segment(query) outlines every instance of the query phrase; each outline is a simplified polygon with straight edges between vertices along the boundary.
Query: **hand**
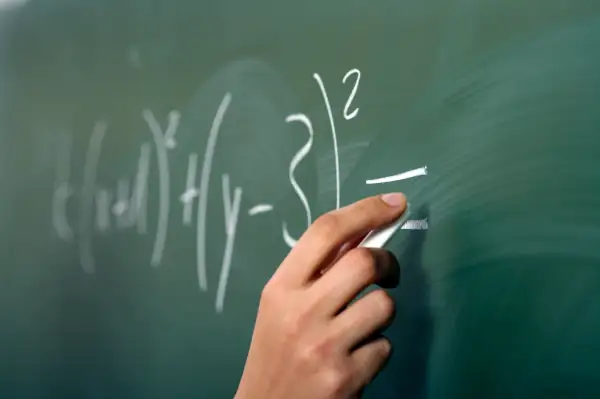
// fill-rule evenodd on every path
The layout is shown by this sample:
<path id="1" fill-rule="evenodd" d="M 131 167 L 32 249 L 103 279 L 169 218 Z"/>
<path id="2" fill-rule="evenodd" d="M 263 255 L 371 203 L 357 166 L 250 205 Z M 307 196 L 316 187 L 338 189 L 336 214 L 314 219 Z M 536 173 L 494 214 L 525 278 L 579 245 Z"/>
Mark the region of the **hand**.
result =
<path id="1" fill-rule="evenodd" d="M 389 194 L 381 197 L 371 197 L 323 215 L 309 227 L 263 289 L 251 344 L 236 399 L 343 399 L 359 397 L 362 390 L 380 371 L 390 354 L 391 346 L 387 339 L 378 335 L 394 318 L 394 302 L 384 290 L 378 289 L 349 304 L 359 293 L 373 283 L 385 288 L 398 286 L 400 274 L 398 263 L 389 251 L 355 247 L 370 230 L 392 222 L 402 214 L 406 207 L 405 197 L 401 194 Z"/>

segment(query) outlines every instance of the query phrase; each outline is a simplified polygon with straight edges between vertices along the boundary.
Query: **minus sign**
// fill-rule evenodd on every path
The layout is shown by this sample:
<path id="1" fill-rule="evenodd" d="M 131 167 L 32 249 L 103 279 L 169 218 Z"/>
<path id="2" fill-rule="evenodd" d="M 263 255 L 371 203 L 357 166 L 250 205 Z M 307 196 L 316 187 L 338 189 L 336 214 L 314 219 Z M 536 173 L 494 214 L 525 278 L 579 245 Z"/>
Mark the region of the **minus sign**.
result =
<path id="1" fill-rule="evenodd" d="M 273 206 L 269 204 L 258 204 L 250 209 L 248 212 L 248 215 L 253 216 L 259 214 L 265 213 L 273 210 Z"/>

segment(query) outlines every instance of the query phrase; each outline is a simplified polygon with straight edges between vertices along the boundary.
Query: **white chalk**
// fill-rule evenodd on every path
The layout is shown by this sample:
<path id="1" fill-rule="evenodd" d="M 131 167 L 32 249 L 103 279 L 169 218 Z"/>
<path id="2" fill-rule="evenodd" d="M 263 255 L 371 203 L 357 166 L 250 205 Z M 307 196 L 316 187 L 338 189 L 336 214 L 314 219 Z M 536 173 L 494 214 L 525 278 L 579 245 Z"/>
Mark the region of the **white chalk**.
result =
<path id="1" fill-rule="evenodd" d="M 410 212 L 410 204 L 407 202 L 407 206 L 404 212 L 398 220 L 391 224 L 383 228 L 374 230 L 368 233 L 358 246 L 360 247 L 375 248 L 382 248 L 402 225 L 406 222 L 409 216 Z"/>
<path id="2" fill-rule="evenodd" d="M 365 184 L 377 184 L 393 182 L 412 178 L 420 176 L 428 175 L 427 166 L 425 166 L 420 168 L 401 173 L 396 175 L 367 180 Z"/>

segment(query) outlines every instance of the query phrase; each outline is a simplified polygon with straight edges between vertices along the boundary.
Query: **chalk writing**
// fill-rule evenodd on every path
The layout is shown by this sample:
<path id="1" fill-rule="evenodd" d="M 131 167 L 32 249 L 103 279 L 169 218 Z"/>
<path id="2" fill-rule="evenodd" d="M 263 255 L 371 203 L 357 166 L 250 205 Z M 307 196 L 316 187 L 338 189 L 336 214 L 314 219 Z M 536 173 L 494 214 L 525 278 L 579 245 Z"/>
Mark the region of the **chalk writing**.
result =
<path id="1" fill-rule="evenodd" d="M 264 213 L 269 212 L 273 210 L 273 206 L 269 204 L 259 204 L 252 207 L 252 208 L 248 210 L 248 214 L 249 216 L 253 216 Z"/>
<path id="2" fill-rule="evenodd" d="M 313 76 L 317 83 L 319 87 L 324 101 L 330 124 L 331 132 L 333 143 L 334 158 L 335 162 L 336 196 L 336 209 L 340 208 L 340 171 L 339 160 L 338 147 L 337 136 L 335 126 L 335 121 L 332 112 L 331 107 L 325 87 L 323 81 L 318 73 L 314 73 Z"/>
<path id="3" fill-rule="evenodd" d="M 71 184 L 72 136 L 62 131 L 57 156 L 54 190 L 52 196 L 52 223 L 58 237 L 66 243 L 72 243 L 76 235 L 81 266 L 84 272 L 93 273 L 96 269 L 93 247 L 92 224 L 99 233 L 106 233 L 112 229 L 123 230 L 135 227 L 140 235 L 148 232 L 148 202 L 152 151 L 156 156 L 158 195 L 158 210 L 155 235 L 149 262 L 152 267 L 158 267 L 162 261 L 167 242 L 172 190 L 169 152 L 177 148 L 176 136 L 182 115 L 176 110 L 169 112 L 164 131 L 151 109 L 144 109 L 141 114 L 153 141 L 141 143 L 135 176 L 121 176 L 116 182 L 100 187 L 96 182 L 103 143 L 109 129 L 108 123 L 102 120 L 94 124 L 87 146 L 80 192 Z M 207 232 L 208 203 L 213 163 L 221 127 L 232 102 L 232 93 L 226 92 L 217 107 L 210 127 L 201 165 L 198 152 L 188 152 L 185 185 L 179 193 L 179 204 L 182 208 L 182 226 L 191 226 L 194 222 L 194 206 L 196 203 L 196 262 L 197 284 L 201 292 L 208 292 L 207 247 L 209 238 Z M 235 185 L 229 173 L 222 173 L 221 185 L 225 239 L 216 289 L 214 308 L 217 313 L 224 312 L 228 283 L 231 275 L 238 224 L 243 216 L 254 217 L 271 213 L 276 207 L 267 202 L 250 204 L 242 211 L 243 188 Z M 303 130 L 307 136 L 303 144 L 291 158 L 288 169 L 288 181 L 304 210 L 305 222 L 301 228 L 308 228 L 312 222 L 313 216 L 310 203 L 296 176 L 297 169 L 310 153 L 314 145 L 315 129 L 309 116 L 303 113 L 291 113 L 285 117 L 285 122 Z M 335 120 L 324 83 L 318 73 L 314 73 L 326 109 L 333 142 L 333 156 L 335 164 L 336 209 L 340 207 L 340 183 L 339 156 Z M 360 109 L 354 105 L 361 76 L 359 69 L 351 69 L 341 78 L 344 85 L 354 76 L 354 83 L 343 109 L 344 120 L 353 120 Z M 427 165 L 420 168 L 389 176 L 367 180 L 365 184 L 383 184 L 427 175 Z M 285 218 L 280 222 L 282 243 L 292 248 L 299 238 L 290 232 L 290 227 Z M 78 225 L 75 231 L 69 223 L 68 206 L 71 200 L 79 201 Z M 402 230 L 428 230 L 428 221 L 424 219 L 407 221 L 400 226 Z M 369 143 L 357 143 L 364 147 Z"/>
<path id="4" fill-rule="evenodd" d="M 134 206 L 129 206 L 130 212 L 130 222 L 136 224 L 138 233 L 143 234 L 147 233 L 147 205 L 148 185 L 151 149 L 151 148 L 149 143 L 143 143 L 140 149 L 140 155 L 138 161 L 138 169 L 135 180 L 135 186 L 130 203 Z"/>
<path id="5" fill-rule="evenodd" d="M 116 224 L 118 229 L 125 229 L 137 226 L 137 232 L 144 235 L 147 231 L 147 192 L 149 173 L 150 155 L 151 151 L 150 144 L 144 143 L 140 148 L 140 155 L 138 161 L 138 170 L 132 183 L 128 178 L 122 178 L 118 180 L 117 185 L 115 202 L 112 204 L 111 211 L 116 219 Z M 133 185 L 133 190 L 130 195 L 130 190 Z"/>
<path id="6" fill-rule="evenodd" d="M 427 230 L 428 228 L 428 223 L 427 219 L 424 219 L 420 220 L 408 220 L 407 222 L 402 225 L 401 229 L 406 230 Z"/>
<path id="7" fill-rule="evenodd" d="M 172 111 L 169 115 L 168 125 L 164 134 L 162 131 L 159 124 L 150 110 L 146 109 L 142 114 L 148 125 L 152 134 L 154 140 L 158 161 L 160 193 L 159 221 L 151 261 L 152 266 L 156 267 L 160 265 L 161 260 L 167 237 L 167 227 L 169 216 L 170 207 L 169 198 L 169 190 L 170 186 L 169 169 L 167 149 L 171 149 L 175 147 L 174 137 L 180 120 L 179 113 Z"/>
<path id="8" fill-rule="evenodd" d="M 386 183 L 403 180 L 421 176 L 427 175 L 427 166 L 401 173 L 396 175 L 385 177 L 367 180 L 365 184 L 377 184 Z"/>
<path id="9" fill-rule="evenodd" d="M 225 296 L 231 265 L 235 239 L 238 218 L 242 193 L 242 188 L 236 187 L 234 191 L 234 197 L 232 203 L 229 185 L 229 175 L 225 174 L 222 177 L 222 184 L 225 219 L 225 229 L 227 238 L 221 268 L 217 290 L 215 307 L 217 312 L 220 313 L 223 311 Z"/>
<path id="10" fill-rule="evenodd" d="M 345 105 L 343 112 L 344 118 L 348 120 L 355 118 L 358 113 L 359 108 L 355 108 L 349 115 L 348 110 L 356 94 L 360 80 L 360 71 L 355 68 L 348 71 L 343 78 L 341 82 L 346 83 L 347 78 L 354 74 L 356 75 L 356 79 L 351 93 Z"/>
<path id="11" fill-rule="evenodd" d="M 52 220 L 55 231 L 60 238 L 67 242 L 73 241 L 73 232 L 68 222 L 66 214 L 66 206 L 68 199 L 73 195 L 73 190 L 69 183 L 70 175 L 71 163 L 72 141 L 71 136 L 64 132 L 60 132 L 60 137 L 57 141 L 59 145 L 57 159 L 60 161 L 56 168 L 56 175 L 55 188 L 52 201 Z"/>
<path id="12" fill-rule="evenodd" d="M 196 176 L 198 155 L 195 153 L 190 153 L 188 160 L 188 167 L 186 181 L 186 187 L 184 193 L 180 197 L 180 201 L 184 204 L 183 215 L 183 224 L 188 225 L 192 224 L 193 201 L 195 197 L 197 197 L 199 193 L 198 189 L 196 187 Z"/>
<path id="13" fill-rule="evenodd" d="M 221 102 L 218 108 L 211 127 L 207 144 L 202 168 L 200 185 L 197 218 L 197 234 L 196 238 L 197 266 L 198 283 L 201 290 L 206 291 L 208 287 L 207 285 L 206 266 L 206 220 L 208 193 L 210 174 L 219 130 L 226 112 L 232 100 L 232 93 L 226 93 Z"/>
<path id="14" fill-rule="evenodd" d="M 304 125 L 308 131 L 309 137 L 306 143 L 294 156 L 290 164 L 289 171 L 289 179 L 295 191 L 302 203 L 306 213 L 307 227 L 311 224 L 312 218 L 310 206 L 306 197 L 303 191 L 298 184 L 294 176 L 294 171 L 303 158 L 309 153 L 312 146 L 314 134 L 312 124 L 307 116 L 303 114 L 291 114 L 286 119 L 287 123 L 298 122 Z M 289 232 L 285 221 L 283 221 L 282 230 L 283 228 L 283 237 L 286 244 L 291 248 L 296 244 L 297 240 L 292 237 Z"/>
<path id="15" fill-rule="evenodd" d="M 96 192 L 95 198 L 96 204 L 96 224 L 99 231 L 104 232 L 110 229 L 111 225 L 110 213 L 109 211 L 112 200 L 112 193 L 108 190 L 99 188 Z"/>
<path id="16" fill-rule="evenodd" d="M 122 178 L 118 180 L 117 187 L 117 201 L 113 204 L 112 209 L 113 214 L 117 217 L 117 227 L 121 229 L 128 227 L 128 223 L 127 219 L 129 207 L 129 188 L 130 184 L 127 179 Z"/>

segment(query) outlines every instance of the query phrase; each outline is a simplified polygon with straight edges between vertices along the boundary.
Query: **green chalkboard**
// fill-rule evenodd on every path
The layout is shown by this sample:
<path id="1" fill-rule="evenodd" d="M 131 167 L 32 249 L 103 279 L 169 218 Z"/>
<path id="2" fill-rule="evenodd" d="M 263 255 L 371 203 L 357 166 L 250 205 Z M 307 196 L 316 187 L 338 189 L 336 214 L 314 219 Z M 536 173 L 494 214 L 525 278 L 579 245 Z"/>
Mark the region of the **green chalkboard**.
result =
<path id="1" fill-rule="evenodd" d="M 396 348 L 389 364 L 364 395 L 368 398 L 600 398 L 600 2 L 596 0 L 443 0 L 301 1 L 15 0 L 0 2 L 0 396 L 4 398 L 51 398 L 70 399 L 231 398 L 236 390 L 249 344 L 260 291 L 307 224 L 323 213 L 377 192 L 404 191 L 414 208 L 412 218 L 389 244 L 404 268 L 401 286 L 393 292 L 400 311 L 387 333 Z"/>

